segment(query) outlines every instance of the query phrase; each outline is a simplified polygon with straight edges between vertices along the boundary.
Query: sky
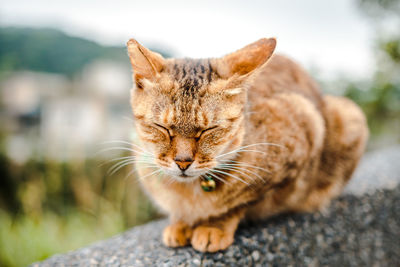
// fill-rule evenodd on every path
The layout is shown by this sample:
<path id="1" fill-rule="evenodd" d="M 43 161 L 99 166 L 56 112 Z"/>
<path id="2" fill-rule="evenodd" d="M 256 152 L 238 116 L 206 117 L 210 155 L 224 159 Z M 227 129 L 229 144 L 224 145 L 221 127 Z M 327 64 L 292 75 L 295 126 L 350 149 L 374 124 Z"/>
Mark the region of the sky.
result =
<path id="1" fill-rule="evenodd" d="M 177 0 L 161 1 L 115 0 L 111 1 L 81 0 L 58 1 L 50 0 L 1 0 L 0 5 L 0 25 L 5 26 L 51 27 L 60 29 L 72 35 L 91 39 L 106 45 L 124 45 L 129 38 L 135 38 L 144 45 L 161 47 L 179 57 L 218 57 L 238 49 L 263 37 L 277 37 L 277 52 L 286 54 L 307 67 L 318 71 L 320 78 L 330 78 L 342 75 L 354 78 L 368 77 L 373 70 L 372 41 L 371 43 L 372 30 L 367 20 L 359 11 L 354 0 L 323 1 L 319 0 L 296 0 L 264 1 L 260 0 L 182 1 Z"/>

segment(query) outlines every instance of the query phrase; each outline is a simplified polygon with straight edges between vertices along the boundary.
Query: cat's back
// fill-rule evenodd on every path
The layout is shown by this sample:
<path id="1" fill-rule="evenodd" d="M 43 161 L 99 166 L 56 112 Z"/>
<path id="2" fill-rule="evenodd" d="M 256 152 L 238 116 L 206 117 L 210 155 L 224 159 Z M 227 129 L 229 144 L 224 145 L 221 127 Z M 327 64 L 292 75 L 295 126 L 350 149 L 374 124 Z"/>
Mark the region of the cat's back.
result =
<path id="1" fill-rule="evenodd" d="M 287 57 L 279 54 L 274 54 L 263 69 L 255 78 L 253 86 L 249 92 L 250 101 L 265 101 L 266 98 L 270 98 L 278 94 L 291 92 L 292 93 L 297 93 L 307 98 L 319 108 L 322 106 L 322 96 L 318 86 L 314 80 L 310 76 L 299 64 Z"/>

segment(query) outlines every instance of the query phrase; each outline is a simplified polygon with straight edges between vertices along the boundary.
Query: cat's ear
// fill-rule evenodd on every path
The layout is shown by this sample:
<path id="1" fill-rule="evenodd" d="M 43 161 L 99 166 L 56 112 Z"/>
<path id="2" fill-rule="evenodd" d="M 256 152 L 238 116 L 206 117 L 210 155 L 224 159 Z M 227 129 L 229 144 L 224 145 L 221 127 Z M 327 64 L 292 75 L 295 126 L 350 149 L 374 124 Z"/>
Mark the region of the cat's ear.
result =
<path id="1" fill-rule="evenodd" d="M 127 44 L 128 52 L 131 64 L 134 72 L 135 78 L 137 81 L 144 78 L 151 80 L 163 69 L 164 63 L 164 59 L 159 53 L 153 52 L 139 44 L 136 40 L 130 39 Z"/>
<path id="2" fill-rule="evenodd" d="M 276 38 L 263 38 L 253 43 L 248 45 L 237 51 L 227 55 L 218 60 L 217 70 L 219 75 L 224 78 L 228 78 L 235 74 L 242 75 L 246 75 L 265 63 L 271 56 L 276 46 Z"/>

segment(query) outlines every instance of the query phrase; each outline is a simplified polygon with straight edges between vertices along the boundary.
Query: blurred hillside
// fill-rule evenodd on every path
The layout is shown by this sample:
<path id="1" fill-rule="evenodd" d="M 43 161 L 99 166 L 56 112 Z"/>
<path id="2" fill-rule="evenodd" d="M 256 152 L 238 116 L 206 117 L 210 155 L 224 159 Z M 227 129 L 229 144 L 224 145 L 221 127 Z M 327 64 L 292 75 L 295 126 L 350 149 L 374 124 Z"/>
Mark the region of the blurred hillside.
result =
<path id="1" fill-rule="evenodd" d="M 60 31 L 53 29 L 42 29 L 22 28 L 9 27 L 5 28 L 0 28 L 0 72 L 28 70 L 32 71 L 64 74 L 71 77 L 83 70 L 84 66 L 95 60 L 103 59 L 116 61 L 128 64 L 129 62 L 126 56 L 126 51 L 124 47 L 108 47 L 102 46 L 94 42 L 80 38 L 69 36 Z"/>

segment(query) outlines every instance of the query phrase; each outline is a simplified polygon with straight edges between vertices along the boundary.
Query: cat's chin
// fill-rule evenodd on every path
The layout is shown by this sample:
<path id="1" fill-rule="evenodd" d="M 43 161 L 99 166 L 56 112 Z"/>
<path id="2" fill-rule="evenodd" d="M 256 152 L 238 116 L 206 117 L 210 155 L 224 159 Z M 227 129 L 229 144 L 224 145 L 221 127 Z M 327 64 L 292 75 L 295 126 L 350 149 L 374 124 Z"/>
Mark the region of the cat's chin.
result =
<path id="1" fill-rule="evenodd" d="M 187 176 L 179 175 L 180 176 L 173 175 L 172 178 L 177 181 L 179 182 L 186 183 L 190 183 L 196 181 L 201 176 L 196 175 L 192 176 L 186 175 Z"/>

